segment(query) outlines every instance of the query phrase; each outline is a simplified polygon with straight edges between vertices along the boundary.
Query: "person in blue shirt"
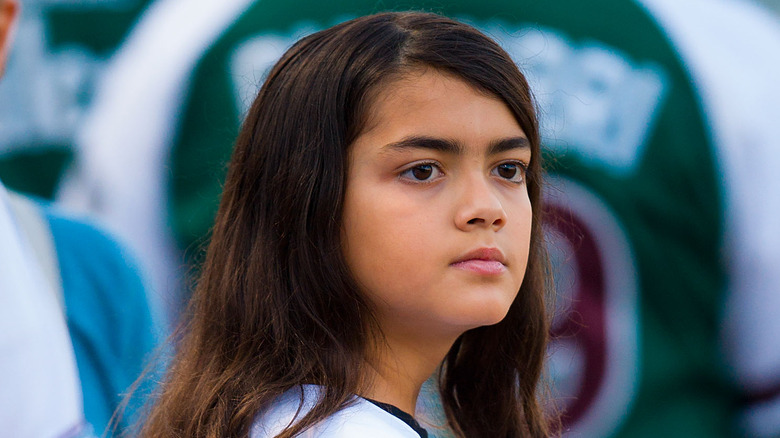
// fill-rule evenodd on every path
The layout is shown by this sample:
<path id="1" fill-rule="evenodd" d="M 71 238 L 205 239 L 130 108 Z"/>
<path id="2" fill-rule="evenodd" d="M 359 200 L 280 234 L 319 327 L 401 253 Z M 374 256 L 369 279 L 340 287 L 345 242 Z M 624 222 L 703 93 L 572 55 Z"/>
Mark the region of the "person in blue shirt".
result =
<path id="1" fill-rule="evenodd" d="M 134 412 L 141 400 L 132 399 L 127 416 L 117 416 L 114 428 L 109 428 L 113 414 L 121 405 L 125 394 L 144 370 L 146 361 L 154 350 L 162 327 L 148 301 L 147 290 L 133 259 L 114 238 L 86 220 L 69 216 L 52 205 L 10 192 L 0 183 L 1 207 L 3 217 L 4 281 L 1 286 L 4 306 L 4 324 L 10 324 L 3 337 L 0 365 L 6 379 L 20 389 L 20 394 L 4 386 L 2 430 L 15 436 L 86 436 L 93 432 L 99 435 L 123 429 L 135 420 Z M 0 5 L 0 73 L 4 67 L 19 6 L 16 0 L 1 0 Z M 142 382 L 138 394 L 142 394 L 150 387 Z M 17 362 L 28 364 L 23 368 L 13 366 Z M 25 281 L 12 281 L 19 276 Z"/>

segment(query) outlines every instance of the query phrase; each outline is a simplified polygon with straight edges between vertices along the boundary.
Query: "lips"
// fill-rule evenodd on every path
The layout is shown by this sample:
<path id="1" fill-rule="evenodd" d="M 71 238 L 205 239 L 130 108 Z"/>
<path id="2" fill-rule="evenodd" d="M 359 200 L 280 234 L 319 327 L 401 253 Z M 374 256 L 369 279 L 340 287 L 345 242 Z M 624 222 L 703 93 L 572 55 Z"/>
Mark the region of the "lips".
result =
<path id="1" fill-rule="evenodd" d="M 506 271 L 505 258 L 502 252 L 496 248 L 481 248 L 471 251 L 454 261 L 450 266 L 459 269 L 471 272 L 480 275 L 499 275 Z"/>

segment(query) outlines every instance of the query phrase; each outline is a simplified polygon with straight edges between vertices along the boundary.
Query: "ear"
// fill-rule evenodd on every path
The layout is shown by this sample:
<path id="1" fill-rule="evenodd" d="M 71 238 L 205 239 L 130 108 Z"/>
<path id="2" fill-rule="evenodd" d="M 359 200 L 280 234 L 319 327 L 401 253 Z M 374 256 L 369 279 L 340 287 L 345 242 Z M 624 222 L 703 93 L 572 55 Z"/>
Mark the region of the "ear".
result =
<path id="1" fill-rule="evenodd" d="M 13 31 L 19 11 L 19 4 L 17 0 L 0 0 L 0 76 L 2 76 L 10 49 Z"/>

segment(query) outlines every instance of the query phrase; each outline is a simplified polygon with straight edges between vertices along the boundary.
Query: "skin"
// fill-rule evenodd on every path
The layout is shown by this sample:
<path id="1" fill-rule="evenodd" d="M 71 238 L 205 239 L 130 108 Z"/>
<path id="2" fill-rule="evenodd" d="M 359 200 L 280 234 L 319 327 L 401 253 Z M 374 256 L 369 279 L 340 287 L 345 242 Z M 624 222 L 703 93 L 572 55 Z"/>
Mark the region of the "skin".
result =
<path id="1" fill-rule="evenodd" d="M 343 219 L 343 241 L 345 258 L 353 274 L 374 307 L 385 338 L 368 361 L 367 379 L 372 384 L 364 396 L 394 405 L 413 414 L 421 384 L 434 372 L 457 337 L 467 330 L 502 321 L 522 284 L 528 258 L 532 210 L 524 180 L 524 168 L 532 157 L 525 135 L 507 106 L 502 101 L 477 90 L 458 78 L 429 69 L 415 72 L 384 86 L 372 107 L 367 127 L 351 146 Z"/>
<path id="2" fill-rule="evenodd" d="M 0 78 L 3 75 L 11 44 L 13 30 L 19 11 L 19 3 L 15 0 L 0 0 Z"/>

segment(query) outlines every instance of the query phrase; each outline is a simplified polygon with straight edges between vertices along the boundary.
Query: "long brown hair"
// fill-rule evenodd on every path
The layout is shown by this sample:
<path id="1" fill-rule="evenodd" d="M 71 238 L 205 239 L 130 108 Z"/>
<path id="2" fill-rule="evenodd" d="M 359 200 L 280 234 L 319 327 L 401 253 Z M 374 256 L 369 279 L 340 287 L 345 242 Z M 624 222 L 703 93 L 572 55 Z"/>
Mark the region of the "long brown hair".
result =
<path id="1" fill-rule="evenodd" d="M 537 392 L 548 333 L 545 299 L 548 277 L 542 232 L 540 194 L 541 170 L 537 121 L 528 84 L 511 59 L 497 44 L 470 26 L 430 13 L 384 13 L 352 20 L 306 37 L 289 49 L 272 69 L 253 104 L 237 140 L 201 278 L 195 290 L 174 360 L 141 434 L 148 437 L 246 437 L 256 415 L 282 393 L 306 382 L 324 386 L 323 396 L 314 409 L 278 437 L 292 437 L 350 403 L 361 388 L 362 367 L 369 338 L 379 333 L 371 308 L 353 280 L 341 252 L 341 220 L 349 147 L 364 127 L 373 97 L 395 78 L 417 68 L 432 68 L 455 75 L 483 92 L 498 97 L 508 105 L 531 144 L 533 158 L 527 173 L 528 191 L 533 208 L 533 223 L 529 261 L 523 284 L 505 319 L 498 324 L 467 331 L 455 342 L 442 364 L 439 384 L 446 416 L 456 434 L 466 437 L 541 437 L 549 434 Z"/>

